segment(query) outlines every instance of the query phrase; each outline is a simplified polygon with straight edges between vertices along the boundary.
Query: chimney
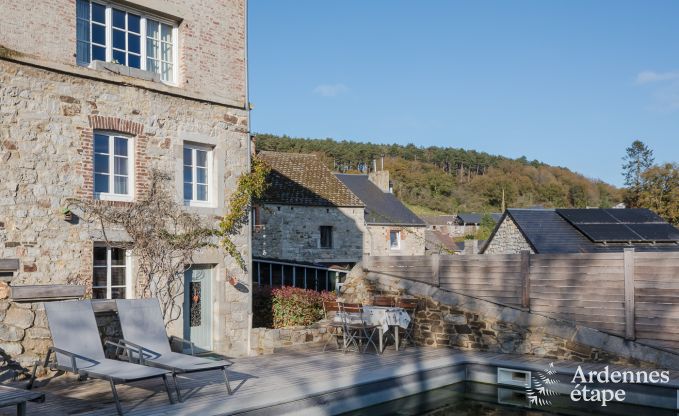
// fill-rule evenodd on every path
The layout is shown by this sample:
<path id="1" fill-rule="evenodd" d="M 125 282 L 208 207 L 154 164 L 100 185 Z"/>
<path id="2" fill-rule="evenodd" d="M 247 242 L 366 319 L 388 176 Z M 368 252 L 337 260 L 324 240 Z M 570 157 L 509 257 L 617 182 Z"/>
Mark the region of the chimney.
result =
<path id="1" fill-rule="evenodd" d="M 391 193 L 391 190 L 389 176 L 389 172 L 385 170 L 380 171 L 374 171 L 369 173 L 368 178 L 372 182 L 385 193 Z"/>

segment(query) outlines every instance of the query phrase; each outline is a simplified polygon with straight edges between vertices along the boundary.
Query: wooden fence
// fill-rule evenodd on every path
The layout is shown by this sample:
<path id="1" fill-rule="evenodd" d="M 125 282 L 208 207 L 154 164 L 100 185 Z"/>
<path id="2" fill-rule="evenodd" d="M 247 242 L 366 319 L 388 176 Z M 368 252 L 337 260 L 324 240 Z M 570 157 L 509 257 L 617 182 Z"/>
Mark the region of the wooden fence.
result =
<path id="1" fill-rule="evenodd" d="M 445 290 L 549 316 L 553 316 L 644 343 L 679 351 L 679 252 L 665 253 L 645 253 L 627 249 L 619 253 L 583 254 L 530 254 L 526 252 L 508 255 L 416 256 L 373 256 L 365 258 L 364 267 L 370 278 L 381 275 L 423 282 Z"/>

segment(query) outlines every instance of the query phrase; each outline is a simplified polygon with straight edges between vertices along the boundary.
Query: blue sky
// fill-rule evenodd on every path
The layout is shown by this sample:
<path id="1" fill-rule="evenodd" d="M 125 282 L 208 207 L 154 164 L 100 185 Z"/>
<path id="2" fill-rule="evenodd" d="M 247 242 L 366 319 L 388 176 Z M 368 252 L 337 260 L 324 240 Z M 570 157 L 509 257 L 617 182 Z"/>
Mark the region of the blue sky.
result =
<path id="1" fill-rule="evenodd" d="M 645 141 L 655 152 L 657 162 L 679 160 L 679 1 L 541 1 L 353 0 L 331 1 L 309 0 L 249 0 L 249 65 L 253 131 L 304 137 L 342 139 L 373 142 L 460 147 L 513 157 L 525 156 L 570 169 L 621 186 L 620 165 L 625 148 L 636 138 Z"/>

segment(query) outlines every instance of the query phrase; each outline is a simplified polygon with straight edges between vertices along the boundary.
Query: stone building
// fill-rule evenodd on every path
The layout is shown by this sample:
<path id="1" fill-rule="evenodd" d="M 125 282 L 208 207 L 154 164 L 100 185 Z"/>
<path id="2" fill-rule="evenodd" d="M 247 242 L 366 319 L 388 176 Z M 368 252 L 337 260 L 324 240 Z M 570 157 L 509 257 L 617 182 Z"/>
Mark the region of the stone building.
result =
<path id="1" fill-rule="evenodd" d="M 654 252 L 679 251 L 679 230 L 648 209 L 508 209 L 503 215 L 490 237 L 480 251 L 484 254 L 517 254 L 524 250 L 533 253 L 594 253 L 619 252 L 630 247 L 637 251 Z"/>
<path id="2" fill-rule="evenodd" d="M 363 237 L 365 230 L 363 215 L 365 204 L 335 177 L 319 158 L 311 154 L 302 154 L 262 151 L 257 155 L 270 166 L 271 172 L 267 180 L 269 184 L 265 194 L 254 208 L 254 220 L 252 246 L 254 280 L 264 285 L 278 286 L 283 284 L 309 288 L 333 290 L 337 281 L 356 263 L 361 260 L 363 253 Z"/>
<path id="3" fill-rule="evenodd" d="M 211 224 L 224 214 L 226 203 L 239 175 L 249 170 L 249 131 L 246 74 L 246 0 L 194 1 L 190 6 L 182 0 L 134 0 L 101 2 L 84 0 L 38 0 L 30 2 L 3 1 L 0 9 L 0 263 L 17 265 L 0 271 L 11 288 L 38 284 L 38 291 L 56 284 L 81 284 L 93 298 L 133 298 L 138 263 L 133 253 L 105 245 L 92 225 L 77 216 L 66 222 L 63 210 L 73 197 L 114 205 L 132 204 L 148 190 L 151 170 L 167 172 L 173 179 L 176 201 Z M 198 307 L 205 318 L 200 324 L 183 318 L 171 329 L 174 334 L 190 338 L 204 348 L 231 354 L 246 353 L 249 330 L 250 295 L 224 283 L 227 276 L 236 276 L 247 284 L 250 278 L 220 249 L 200 251 L 185 279 L 192 291 L 200 293 Z M 21 302 L 9 297 L 4 286 L 0 303 L 0 347 L 26 364 L 44 353 L 50 339 L 42 304 Z M 234 239 L 245 258 L 249 258 L 249 230 L 244 230 Z"/>
<path id="4" fill-rule="evenodd" d="M 425 235 L 426 223 L 411 211 L 390 192 L 388 171 L 376 171 L 367 175 L 353 174 L 336 174 L 337 178 L 366 205 L 364 218 L 365 224 L 365 231 L 363 240 L 363 255 L 385 256 L 425 255 Z"/>

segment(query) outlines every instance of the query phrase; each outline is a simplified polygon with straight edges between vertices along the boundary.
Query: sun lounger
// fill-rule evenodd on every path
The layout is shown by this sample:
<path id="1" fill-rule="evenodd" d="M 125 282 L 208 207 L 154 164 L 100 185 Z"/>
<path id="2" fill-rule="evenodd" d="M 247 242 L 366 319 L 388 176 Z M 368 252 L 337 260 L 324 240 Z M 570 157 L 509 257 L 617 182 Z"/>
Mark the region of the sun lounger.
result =
<path id="1" fill-rule="evenodd" d="M 93 310 L 90 301 L 65 301 L 44 303 L 54 346 L 49 349 L 43 366 L 77 374 L 81 377 L 88 377 L 109 381 L 118 414 L 123 413 L 116 389 L 116 383 L 126 383 L 155 378 L 162 378 L 171 404 L 173 401 L 167 379 L 168 371 L 160 369 L 106 358 L 101 342 Z M 32 388 L 38 363 L 36 363 L 28 388 Z M 50 365 L 50 360 L 53 352 L 56 356 L 56 361 Z"/>
<path id="2" fill-rule="evenodd" d="M 215 370 L 222 370 L 228 394 L 232 394 L 227 372 L 227 367 L 233 363 L 225 360 L 217 361 L 185 354 L 173 352 L 171 349 L 159 303 L 157 299 L 137 299 L 135 300 L 116 300 L 117 308 L 123 334 L 123 338 L 120 342 L 120 347 L 125 349 L 131 360 L 141 364 L 160 368 L 171 371 L 173 377 L 178 398 L 181 402 L 181 394 L 176 378 L 176 374 Z"/>

